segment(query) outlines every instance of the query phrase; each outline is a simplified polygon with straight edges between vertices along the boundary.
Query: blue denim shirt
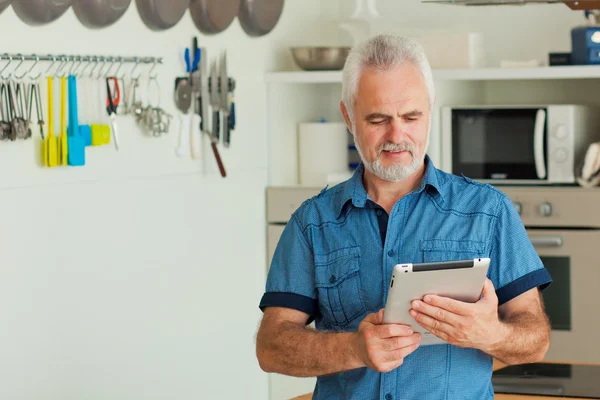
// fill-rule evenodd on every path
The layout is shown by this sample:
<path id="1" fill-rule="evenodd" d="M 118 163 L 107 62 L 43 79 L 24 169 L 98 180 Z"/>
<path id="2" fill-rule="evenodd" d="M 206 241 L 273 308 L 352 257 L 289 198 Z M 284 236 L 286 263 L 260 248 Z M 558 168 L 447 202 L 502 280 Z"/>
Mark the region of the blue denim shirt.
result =
<path id="1" fill-rule="evenodd" d="M 352 178 L 304 202 L 287 224 L 274 255 L 260 307 L 278 306 L 300 310 L 310 315 L 318 330 L 337 331 L 355 331 L 365 316 L 384 307 L 393 266 L 399 263 L 413 263 L 489 257 L 491 262 L 488 274 L 496 289 L 500 305 L 535 287 L 544 288 L 552 281 L 530 241 L 520 218 L 509 198 L 494 187 L 437 170 L 426 156 L 426 170 L 420 186 L 397 202 L 389 215 L 370 199 L 362 183 L 364 167 L 359 166 Z M 313 399 L 401 400 L 416 399 L 461 399 L 484 400 L 493 398 L 491 357 L 478 350 L 446 345 L 422 346 L 405 359 L 403 365 L 392 371 L 382 374 L 366 367 L 318 378 Z"/>

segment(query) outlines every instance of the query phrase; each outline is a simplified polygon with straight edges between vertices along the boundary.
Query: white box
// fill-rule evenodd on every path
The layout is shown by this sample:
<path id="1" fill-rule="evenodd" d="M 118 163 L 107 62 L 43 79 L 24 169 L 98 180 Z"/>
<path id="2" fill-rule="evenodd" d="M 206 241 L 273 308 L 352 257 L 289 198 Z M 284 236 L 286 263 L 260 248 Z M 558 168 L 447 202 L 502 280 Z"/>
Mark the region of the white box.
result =
<path id="1" fill-rule="evenodd" d="M 481 68 L 485 67 L 485 56 L 483 34 L 471 32 L 466 33 L 446 32 L 438 32 L 425 35 L 416 39 L 424 48 L 430 64 L 433 69 L 477 68 Z"/>

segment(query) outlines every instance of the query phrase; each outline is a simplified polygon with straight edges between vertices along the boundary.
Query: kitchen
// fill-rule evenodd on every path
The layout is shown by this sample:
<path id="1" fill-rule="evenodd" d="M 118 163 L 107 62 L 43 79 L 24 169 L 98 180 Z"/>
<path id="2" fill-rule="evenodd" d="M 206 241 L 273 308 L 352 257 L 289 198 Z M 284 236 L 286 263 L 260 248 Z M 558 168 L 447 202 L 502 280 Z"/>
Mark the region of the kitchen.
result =
<path id="1" fill-rule="evenodd" d="M 257 306 L 264 291 L 268 260 L 266 231 L 286 221 L 266 215 L 272 212 L 266 205 L 271 188 L 297 186 L 297 124 L 317 121 L 343 122 L 338 108 L 341 87 L 339 71 L 307 74 L 295 62 L 289 48 L 300 46 L 349 46 L 355 35 L 384 32 L 421 36 L 441 31 L 482 33 L 486 68 L 436 71 L 437 105 L 502 103 L 595 104 L 600 70 L 574 67 L 556 73 L 534 67 L 497 70 L 503 60 L 547 62 L 548 53 L 571 51 L 570 29 L 586 24 L 582 11 L 572 11 L 563 4 L 469 7 L 422 3 L 418 0 L 377 0 L 375 18 L 364 8 L 363 19 L 352 18 L 357 4 L 344 1 L 288 0 L 274 30 L 261 37 L 250 37 L 236 19 L 224 32 L 212 35 L 200 32 L 189 12 L 168 30 L 150 29 L 140 17 L 134 1 L 115 24 L 101 29 L 84 26 L 71 7 L 50 23 L 31 25 L 24 22 L 11 5 L 0 14 L 5 40 L 0 54 L 88 55 L 162 58 L 162 64 L 138 65 L 142 78 L 157 75 L 158 88 L 141 81 L 140 99 L 158 106 L 173 117 L 168 134 L 146 135 L 132 116 L 118 116 L 120 146 L 117 153 L 112 144 L 89 148 L 84 168 L 45 168 L 36 163 L 41 139 L 34 128 L 32 139 L 2 143 L 2 186 L 3 299 L 2 368 L 5 378 L 0 397 L 15 399 L 111 398 L 185 398 L 277 399 L 311 392 L 311 382 L 282 381 L 261 371 L 256 360 L 254 339 L 261 313 Z M 191 47 L 193 35 L 214 60 L 226 49 L 229 76 L 235 78 L 236 127 L 229 147 L 218 146 L 227 177 L 223 178 L 206 135 L 199 159 L 178 156 L 181 114 L 173 100 L 175 77 L 186 77 L 184 50 Z M 539 200 L 519 191 L 514 200 L 522 203 L 524 219 L 538 207 Z M 574 250 L 549 248 L 543 253 L 563 257 Z M 443 148 L 432 140 L 431 153 L 441 161 Z M 15 74 L 25 74 L 35 61 L 24 61 Z M 135 63 L 125 63 L 119 72 L 131 75 Z M 35 65 L 34 72 L 45 72 L 51 61 Z M 551 199 L 557 213 L 563 200 L 553 194 Z M 6 76 L 20 63 L 17 56 L 2 76 Z M 588 226 L 593 216 L 577 214 Z M 54 122 L 59 125 L 59 107 L 56 103 Z M 105 109 L 98 118 L 109 124 Z M 55 79 L 55 101 L 61 96 Z M 580 318 L 573 309 L 571 324 Z M 433 123 L 440 127 L 440 114 Z"/>

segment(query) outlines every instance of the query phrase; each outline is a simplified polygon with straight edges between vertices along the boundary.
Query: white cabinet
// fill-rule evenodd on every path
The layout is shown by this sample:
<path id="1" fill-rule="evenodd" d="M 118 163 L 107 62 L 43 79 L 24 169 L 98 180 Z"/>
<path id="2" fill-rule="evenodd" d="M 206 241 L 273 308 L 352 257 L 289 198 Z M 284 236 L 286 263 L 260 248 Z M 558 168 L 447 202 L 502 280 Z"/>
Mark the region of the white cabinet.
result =
<path id="1" fill-rule="evenodd" d="M 272 257 L 280 237 L 293 212 L 307 199 L 319 193 L 320 188 L 293 187 L 275 187 L 267 189 L 267 237 L 268 267 L 271 263 Z M 270 374 L 269 378 L 270 386 L 270 400 L 288 400 L 298 396 L 313 392 L 316 381 L 316 378 L 299 378 L 275 374 Z"/>

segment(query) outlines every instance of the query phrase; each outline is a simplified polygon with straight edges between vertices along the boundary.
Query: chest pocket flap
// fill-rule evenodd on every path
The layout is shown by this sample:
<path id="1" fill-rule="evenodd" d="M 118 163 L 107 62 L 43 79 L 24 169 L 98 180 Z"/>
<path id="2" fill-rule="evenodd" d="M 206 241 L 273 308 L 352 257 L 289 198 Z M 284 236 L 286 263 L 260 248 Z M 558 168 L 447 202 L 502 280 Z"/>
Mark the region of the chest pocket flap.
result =
<path id="1" fill-rule="evenodd" d="M 451 261 L 478 258 L 485 256 L 485 243 L 480 241 L 464 240 L 430 239 L 432 240 L 423 240 L 421 243 L 421 249 L 423 257 L 423 262 L 434 262 Z"/>
<path id="2" fill-rule="evenodd" d="M 348 247 L 331 252 L 325 255 L 315 255 L 315 280 L 320 310 L 323 316 L 330 324 L 338 326 L 345 326 L 364 312 L 365 308 L 362 300 L 360 270 L 360 247 Z"/>

